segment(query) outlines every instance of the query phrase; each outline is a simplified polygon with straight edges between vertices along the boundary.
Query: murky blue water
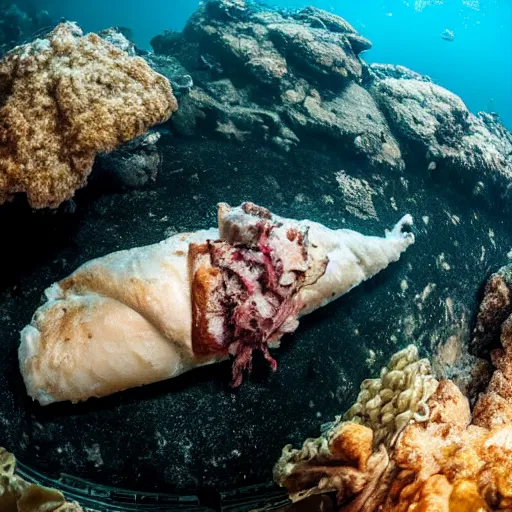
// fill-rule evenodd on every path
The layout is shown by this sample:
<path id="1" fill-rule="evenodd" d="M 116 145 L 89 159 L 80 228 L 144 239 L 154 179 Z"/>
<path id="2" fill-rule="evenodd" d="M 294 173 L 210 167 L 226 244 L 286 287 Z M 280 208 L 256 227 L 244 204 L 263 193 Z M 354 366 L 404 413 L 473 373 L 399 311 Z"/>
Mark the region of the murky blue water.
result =
<path id="1" fill-rule="evenodd" d="M 432 77 L 436 82 L 458 94 L 472 111 L 497 111 L 507 127 L 512 128 L 512 103 L 510 99 L 512 88 L 512 3 L 508 0 L 342 0 L 275 0 L 267 3 L 280 7 L 296 8 L 311 4 L 342 16 L 374 44 L 374 48 L 363 56 L 367 61 L 400 64 Z M 136 44 L 148 49 L 150 39 L 165 29 L 181 29 L 198 4 L 197 0 L 155 0 L 148 2 L 137 0 L 90 0 L 86 1 L 38 0 L 38 4 L 47 8 L 53 14 L 75 20 L 87 30 L 97 30 L 114 25 L 129 26 L 134 32 Z M 444 41 L 440 36 L 445 29 L 452 30 L 456 36 L 453 42 Z"/>

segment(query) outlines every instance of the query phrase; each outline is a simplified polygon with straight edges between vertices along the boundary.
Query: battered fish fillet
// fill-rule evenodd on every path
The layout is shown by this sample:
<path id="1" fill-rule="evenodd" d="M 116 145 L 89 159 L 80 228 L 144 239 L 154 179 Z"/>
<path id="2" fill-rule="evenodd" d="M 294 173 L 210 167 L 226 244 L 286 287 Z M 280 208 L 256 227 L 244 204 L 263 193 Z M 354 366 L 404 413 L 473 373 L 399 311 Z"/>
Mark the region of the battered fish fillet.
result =
<path id="1" fill-rule="evenodd" d="M 261 350 L 273 369 L 277 366 L 268 349 L 278 347 L 282 335 L 296 329 L 299 318 L 330 302 L 377 273 L 399 257 L 414 240 L 414 235 L 405 229 L 413 223 L 408 214 L 383 238 L 368 236 L 347 229 L 333 230 L 312 221 L 297 221 L 276 216 L 266 209 L 249 202 L 234 209 L 223 203 L 218 206 L 218 228 L 176 235 L 157 244 L 114 253 L 88 262 L 70 276 L 46 289 L 46 303 L 36 311 L 30 324 L 22 330 L 19 351 L 19 363 L 28 394 L 43 405 L 59 401 L 77 402 L 174 377 L 197 367 L 233 357 L 233 386 L 239 386 L 246 371 L 250 371 L 253 350 Z"/>

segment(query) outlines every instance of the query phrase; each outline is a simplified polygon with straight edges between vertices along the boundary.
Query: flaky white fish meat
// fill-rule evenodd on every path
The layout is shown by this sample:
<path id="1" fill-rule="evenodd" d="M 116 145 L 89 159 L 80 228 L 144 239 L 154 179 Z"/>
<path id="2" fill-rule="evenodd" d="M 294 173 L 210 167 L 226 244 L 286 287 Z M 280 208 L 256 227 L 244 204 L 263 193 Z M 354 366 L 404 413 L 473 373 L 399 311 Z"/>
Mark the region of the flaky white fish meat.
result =
<path id="1" fill-rule="evenodd" d="M 194 368 L 233 357 L 233 386 L 239 386 L 246 370 L 250 371 L 253 350 L 261 350 L 273 369 L 277 366 L 268 349 L 277 347 L 283 334 L 293 332 L 297 327 L 299 318 L 330 302 L 399 259 L 402 252 L 414 242 L 414 235 L 405 228 L 413 223 L 408 214 L 383 238 L 368 236 L 347 229 L 333 230 L 311 221 L 297 221 L 276 216 L 266 209 L 249 202 L 234 209 L 223 203 L 218 206 L 218 228 L 176 235 L 154 245 L 117 252 L 88 262 L 70 276 L 46 290 L 47 302 L 36 311 L 31 322 L 21 333 L 19 361 L 28 394 L 43 405 L 58 401 L 77 402 L 174 377 Z"/>

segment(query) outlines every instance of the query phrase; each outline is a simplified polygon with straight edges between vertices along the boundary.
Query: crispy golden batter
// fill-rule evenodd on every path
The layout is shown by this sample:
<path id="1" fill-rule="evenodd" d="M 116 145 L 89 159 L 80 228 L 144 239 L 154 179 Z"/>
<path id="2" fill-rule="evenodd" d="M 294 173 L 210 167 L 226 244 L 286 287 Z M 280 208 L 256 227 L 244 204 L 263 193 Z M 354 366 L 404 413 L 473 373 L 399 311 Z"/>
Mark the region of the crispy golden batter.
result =
<path id="1" fill-rule="evenodd" d="M 55 207 L 73 196 L 74 192 L 85 184 L 97 153 L 110 151 L 143 133 L 151 126 L 164 121 L 178 108 L 167 79 L 153 71 L 142 58 L 131 57 L 94 34 L 84 36 L 79 27 L 72 23 L 62 23 L 46 37 L 15 48 L 0 61 L 0 205 L 17 193 L 26 193 L 32 207 Z"/>

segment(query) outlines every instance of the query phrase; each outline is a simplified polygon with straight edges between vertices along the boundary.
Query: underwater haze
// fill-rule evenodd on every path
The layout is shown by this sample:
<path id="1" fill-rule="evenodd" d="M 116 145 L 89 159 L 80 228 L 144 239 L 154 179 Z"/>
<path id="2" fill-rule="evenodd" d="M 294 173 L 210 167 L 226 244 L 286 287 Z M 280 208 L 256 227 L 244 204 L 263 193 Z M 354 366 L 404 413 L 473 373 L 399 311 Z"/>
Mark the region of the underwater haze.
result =
<path id="1" fill-rule="evenodd" d="M 346 19 L 363 35 L 372 41 L 374 47 L 363 56 L 366 61 L 404 65 L 422 74 L 427 74 L 437 83 L 459 95 L 471 111 L 497 112 L 507 127 L 512 128 L 512 103 L 510 99 L 512 88 L 512 1 L 508 0 L 348 0 L 275 0 L 267 3 L 278 8 L 299 8 L 309 4 L 331 11 Z M 84 1 L 42 0 L 37 4 L 48 9 L 51 15 L 77 21 L 86 31 L 95 31 L 114 25 L 126 26 L 133 30 L 135 42 L 142 48 L 150 49 L 149 40 L 166 29 L 182 29 L 188 18 L 198 6 L 197 0 L 154 0 L 150 2 L 135 0 L 90 0 Z M 455 39 L 449 42 L 440 36 L 447 29 L 454 33 Z"/>
<path id="2" fill-rule="evenodd" d="M 512 128 L 512 0 L 265 0 L 152 0 L 0 0 L 0 224 L 4 241 L 0 277 L 0 510 L 35 512 L 22 504 L 38 493 L 51 501 L 38 509 L 56 512 L 55 500 L 75 499 L 82 504 L 57 510 L 79 512 L 183 510 L 198 512 L 435 511 L 512 509 L 512 462 L 512 133 L 502 123 Z M 61 489 L 64 495 L 34 489 L 27 481 Z M 321 501 L 293 504 L 289 501 L 310 497 Z"/>

